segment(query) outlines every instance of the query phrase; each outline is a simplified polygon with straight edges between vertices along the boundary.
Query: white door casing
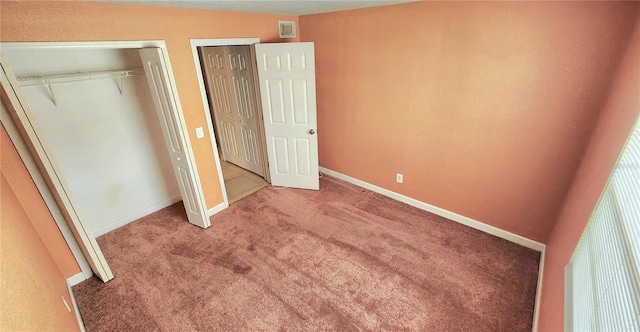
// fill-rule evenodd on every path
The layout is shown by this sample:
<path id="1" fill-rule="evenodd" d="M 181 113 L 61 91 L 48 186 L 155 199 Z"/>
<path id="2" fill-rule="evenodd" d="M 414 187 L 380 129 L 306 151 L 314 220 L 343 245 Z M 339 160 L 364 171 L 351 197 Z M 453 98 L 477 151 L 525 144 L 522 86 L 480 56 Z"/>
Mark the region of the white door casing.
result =
<path id="1" fill-rule="evenodd" d="M 2 100 L 13 119 L 13 124 L 5 124 L 5 127 L 15 125 L 21 134 L 40 170 L 51 190 L 57 203 L 93 272 L 104 282 L 111 280 L 114 276 L 95 238 L 84 219 L 69 187 L 66 183 L 41 131 L 17 80 L 4 56 L 0 56 L 0 76 L 2 95 Z M 2 116 L 3 123 L 10 120 Z"/>
<path id="2" fill-rule="evenodd" d="M 311 41 L 303 43 L 290 43 L 256 44 L 255 46 L 268 156 L 271 180 L 271 185 L 319 190 L 318 154 L 316 98 L 314 45 Z"/>
<path id="3" fill-rule="evenodd" d="M 193 154 L 190 148 L 190 142 L 187 133 L 186 124 L 178 105 L 177 96 L 173 95 L 173 90 L 168 85 L 168 76 L 169 64 L 165 59 L 161 49 L 157 48 L 146 48 L 139 51 L 159 119 L 174 171 L 182 197 L 189 222 L 205 229 L 211 225 L 206 213 L 206 207 L 202 190 L 199 180 Z"/>

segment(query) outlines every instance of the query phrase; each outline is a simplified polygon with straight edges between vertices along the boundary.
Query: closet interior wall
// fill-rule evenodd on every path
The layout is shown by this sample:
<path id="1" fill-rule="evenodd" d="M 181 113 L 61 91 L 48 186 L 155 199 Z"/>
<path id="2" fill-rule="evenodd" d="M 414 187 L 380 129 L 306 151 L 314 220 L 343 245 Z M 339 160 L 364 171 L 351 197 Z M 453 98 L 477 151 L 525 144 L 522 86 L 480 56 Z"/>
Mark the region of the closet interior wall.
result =
<path id="1" fill-rule="evenodd" d="M 92 232 L 98 236 L 176 202 L 181 198 L 160 128 L 139 54 L 137 49 L 18 49 L 3 51 L 17 77 L 43 76 L 39 83 L 37 77 L 22 81 L 22 89 L 36 118 L 48 145 Z M 87 72 L 122 70 L 133 69 L 127 77 L 107 77 L 103 75 L 82 75 Z"/>
<path id="2" fill-rule="evenodd" d="M 222 159 L 259 175 L 269 181 L 268 163 L 266 159 L 266 145 L 260 100 L 257 83 L 257 73 L 255 63 L 255 52 L 249 44 L 240 46 L 227 46 L 201 47 L 199 50 L 212 117 Z"/>

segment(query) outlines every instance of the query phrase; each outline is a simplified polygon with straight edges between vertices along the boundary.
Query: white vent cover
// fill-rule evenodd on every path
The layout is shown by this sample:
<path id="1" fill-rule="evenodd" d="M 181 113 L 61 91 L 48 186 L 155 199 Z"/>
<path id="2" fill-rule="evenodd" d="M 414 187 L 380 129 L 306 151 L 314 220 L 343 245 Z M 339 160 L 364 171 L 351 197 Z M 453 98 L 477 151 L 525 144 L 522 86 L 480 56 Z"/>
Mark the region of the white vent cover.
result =
<path id="1" fill-rule="evenodd" d="M 279 27 L 279 37 L 282 38 L 296 38 L 296 30 L 295 21 L 278 21 Z"/>

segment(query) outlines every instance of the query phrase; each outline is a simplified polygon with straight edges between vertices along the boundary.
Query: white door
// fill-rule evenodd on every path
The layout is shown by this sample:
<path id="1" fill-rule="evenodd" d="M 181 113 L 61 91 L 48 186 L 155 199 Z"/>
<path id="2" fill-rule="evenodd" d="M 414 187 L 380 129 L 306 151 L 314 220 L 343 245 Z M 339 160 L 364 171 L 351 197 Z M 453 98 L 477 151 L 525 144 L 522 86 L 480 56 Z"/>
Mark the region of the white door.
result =
<path id="1" fill-rule="evenodd" d="M 318 153 L 315 78 L 315 68 L 314 45 L 311 41 L 305 43 L 290 43 L 256 44 L 255 49 L 263 112 L 265 132 L 271 180 L 271 185 L 319 190 Z"/>
<path id="2" fill-rule="evenodd" d="M 261 176 L 264 176 L 263 159 L 260 152 L 258 129 L 259 123 L 256 110 L 257 106 L 256 99 L 255 86 L 253 83 L 253 64 L 251 60 L 250 50 L 248 46 L 245 45 L 241 46 L 229 46 L 225 48 L 228 53 L 229 65 L 229 74 L 233 88 L 233 94 L 237 112 L 236 118 L 241 140 L 243 163 L 241 166 Z"/>
<path id="3" fill-rule="evenodd" d="M 179 111 L 177 98 L 169 86 L 168 64 L 159 48 L 140 49 L 140 55 L 163 132 L 164 139 L 168 149 L 174 171 L 179 187 L 189 222 L 195 225 L 205 228 L 210 226 L 210 222 L 206 215 L 206 207 L 196 168 L 194 156 L 190 150 L 190 144 L 184 119 Z"/>
<path id="4" fill-rule="evenodd" d="M 45 180 L 50 187 L 56 201 L 93 272 L 104 282 L 111 280 L 114 276 L 95 238 L 84 219 L 76 202 L 50 150 L 25 97 L 21 91 L 20 86 L 5 57 L 0 55 L 0 84 L 2 95 L 2 114 L 0 118 L 5 127 L 10 134 L 20 132 Z"/>
<path id="5" fill-rule="evenodd" d="M 235 164 L 239 166 L 243 166 L 243 159 L 239 145 L 239 133 L 237 129 L 236 117 L 233 111 L 232 102 L 229 92 L 229 85 L 227 79 L 227 73 L 228 61 L 224 51 L 224 47 L 206 47 L 201 50 L 204 61 L 206 79 L 209 90 L 209 102 L 212 107 L 214 120 L 216 122 L 219 139 L 221 145 L 222 155 L 224 160 Z"/>

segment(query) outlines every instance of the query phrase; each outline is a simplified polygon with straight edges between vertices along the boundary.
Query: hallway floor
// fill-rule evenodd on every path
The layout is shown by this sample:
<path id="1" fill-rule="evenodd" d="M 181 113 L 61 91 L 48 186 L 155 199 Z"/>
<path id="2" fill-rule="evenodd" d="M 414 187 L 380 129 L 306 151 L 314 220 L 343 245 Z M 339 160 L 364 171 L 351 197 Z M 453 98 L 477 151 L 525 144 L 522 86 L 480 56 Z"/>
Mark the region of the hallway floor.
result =
<path id="1" fill-rule="evenodd" d="M 254 173 L 237 166 L 229 162 L 221 161 L 223 175 L 229 204 L 231 204 L 267 186 L 268 184 L 263 178 Z"/>

